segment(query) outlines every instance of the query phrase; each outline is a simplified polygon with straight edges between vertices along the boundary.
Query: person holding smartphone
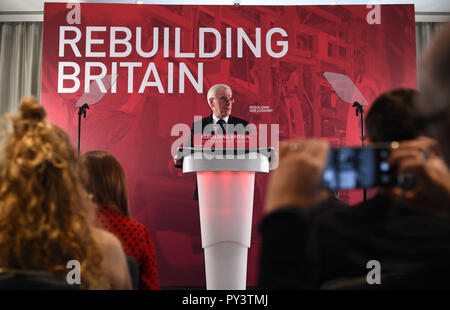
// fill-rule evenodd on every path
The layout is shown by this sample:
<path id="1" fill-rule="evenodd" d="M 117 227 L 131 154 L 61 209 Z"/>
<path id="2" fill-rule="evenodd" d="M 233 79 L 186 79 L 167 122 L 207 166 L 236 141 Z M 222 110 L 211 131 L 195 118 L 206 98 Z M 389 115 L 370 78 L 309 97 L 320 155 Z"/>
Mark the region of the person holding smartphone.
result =
<path id="1" fill-rule="evenodd" d="M 280 164 L 270 178 L 265 205 L 266 215 L 261 224 L 262 244 L 260 260 L 259 286 L 265 288 L 311 289 L 332 287 L 328 283 L 340 283 L 333 288 L 343 288 L 353 285 L 353 288 L 413 288 L 450 287 L 446 280 L 450 272 L 445 263 L 450 257 L 450 226 L 446 219 L 413 207 L 404 196 L 398 194 L 401 190 L 394 186 L 385 188 L 373 198 L 356 206 L 327 214 L 317 214 L 316 210 L 327 201 L 329 191 L 322 187 L 322 174 L 325 168 L 329 152 L 329 144 L 323 140 L 298 140 L 280 143 Z M 434 141 L 429 138 L 418 138 L 412 127 L 415 121 L 417 92 L 405 89 L 397 89 L 382 95 L 374 102 L 367 115 L 367 135 L 373 142 L 406 141 L 414 138 L 418 141 Z M 374 261 L 378 263 L 381 269 L 379 285 L 371 286 L 367 280 L 370 270 L 367 266 Z M 429 147 L 426 153 L 438 157 L 436 148 Z M 399 165 L 398 161 L 391 161 L 392 165 Z"/>

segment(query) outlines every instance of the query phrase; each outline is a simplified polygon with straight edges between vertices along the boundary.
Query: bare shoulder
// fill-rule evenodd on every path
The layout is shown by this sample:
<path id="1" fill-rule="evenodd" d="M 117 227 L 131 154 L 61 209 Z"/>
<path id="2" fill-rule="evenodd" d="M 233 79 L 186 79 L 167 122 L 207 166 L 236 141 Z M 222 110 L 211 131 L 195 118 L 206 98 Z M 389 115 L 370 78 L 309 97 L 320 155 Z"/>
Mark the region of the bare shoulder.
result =
<path id="1" fill-rule="evenodd" d="M 93 234 L 95 239 L 103 254 L 103 267 L 109 276 L 112 289 L 131 289 L 131 282 L 125 255 L 122 245 L 118 238 L 109 232 L 99 228 L 93 228 Z"/>
<path id="2" fill-rule="evenodd" d="M 93 228 L 93 232 L 94 238 L 97 242 L 99 246 L 103 251 L 108 253 L 111 254 L 111 252 L 119 251 L 123 251 L 122 245 L 121 244 L 117 237 L 116 237 L 111 233 L 103 229 L 99 228 Z"/>

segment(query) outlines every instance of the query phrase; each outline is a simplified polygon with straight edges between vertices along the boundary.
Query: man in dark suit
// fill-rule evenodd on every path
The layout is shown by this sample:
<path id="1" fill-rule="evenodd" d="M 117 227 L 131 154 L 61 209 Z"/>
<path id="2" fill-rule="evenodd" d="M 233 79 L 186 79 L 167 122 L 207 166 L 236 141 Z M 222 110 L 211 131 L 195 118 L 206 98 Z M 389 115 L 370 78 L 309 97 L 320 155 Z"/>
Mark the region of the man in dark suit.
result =
<path id="1" fill-rule="evenodd" d="M 249 132 L 249 130 L 244 128 L 249 124 L 246 120 L 241 119 L 237 117 L 231 116 L 232 106 L 235 100 L 232 97 L 232 91 L 230 87 L 224 84 L 214 84 L 209 90 L 207 94 L 207 102 L 212 111 L 210 115 L 204 118 L 200 121 L 194 122 L 191 129 L 190 146 L 194 145 L 194 134 L 211 133 L 221 134 L 230 133 L 230 134 L 237 133 L 242 133 Z"/>
<path id="2" fill-rule="evenodd" d="M 423 182 L 432 183 L 416 178 L 417 186 L 411 191 L 394 186 L 380 189 L 376 196 L 356 206 L 328 212 L 330 202 L 326 201 L 326 191 L 320 186 L 322 173 L 325 166 L 329 147 L 326 142 L 317 140 L 299 141 L 280 144 L 280 159 L 278 168 L 272 174 L 266 195 L 265 216 L 261 224 L 262 241 L 260 263 L 259 286 L 265 288 L 305 289 L 326 288 L 357 288 L 361 289 L 376 288 L 450 288 L 448 281 L 450 270 L 447 263 L 450 258 L 450 230 L 448 219 L 432 212 L 433 202 L 420 206 L 412 199 Z M 418 96 L 416 91 L 400 89 L 385 93 L 374 102 L 366 117 L 367 133 L 372 142 L 400 140 L 400 148 L 410 146 L 406 149 L 408 164 L 415 152 L 420 162 L 429 162 L 431 174 L 442 182 L 450 180 L 448 169 L 433 150 L 436 146 L 433 139 L 422 137 L 408 141 L 421 133 L 413 128 L 416 112 L 415 103 Z M 436 186 L 428 185 L 429 191 L 444 200 L 445 195 L 437 193 Z"/>
<path id="3" fill-rule="evenodd" d="M 231 115 L 232 107 L 235 101 L 232 95 L 232 90 L 228 85 L 222 84 L 214 84 L 209 90 L 207 94 L 207 102 L 213 113 L 199 121 L 193 123 L 191 130 L 191 135 L 187 146 L 195 146 L 194 141 L 194 135 L 205 133 L 228 134 L 237 134 L 250 133 L 250 129 L 246 127 L 249 123 L 245 120 Z M 174 160 L 176 167 L 181 167 L 182 163 L 180 159 L 176 158 Z M 194 200 L 198 200 L 197 186 L 194 195 Z"/>

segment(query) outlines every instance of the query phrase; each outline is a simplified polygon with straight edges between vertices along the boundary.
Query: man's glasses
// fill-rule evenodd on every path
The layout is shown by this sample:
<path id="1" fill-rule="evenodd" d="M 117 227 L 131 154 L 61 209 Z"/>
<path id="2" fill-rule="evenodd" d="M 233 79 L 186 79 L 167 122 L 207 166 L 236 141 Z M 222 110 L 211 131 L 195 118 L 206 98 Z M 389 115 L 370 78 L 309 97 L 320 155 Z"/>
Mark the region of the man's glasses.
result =
<path id="1" fill-rule="evenodd" d="M 227 102 L 234 103 L 235 101 L 234 99 L 230 97 L 231 98 L 223 97 L 214 97 L 214 99 L 217 99 L 223 102 Z"/>

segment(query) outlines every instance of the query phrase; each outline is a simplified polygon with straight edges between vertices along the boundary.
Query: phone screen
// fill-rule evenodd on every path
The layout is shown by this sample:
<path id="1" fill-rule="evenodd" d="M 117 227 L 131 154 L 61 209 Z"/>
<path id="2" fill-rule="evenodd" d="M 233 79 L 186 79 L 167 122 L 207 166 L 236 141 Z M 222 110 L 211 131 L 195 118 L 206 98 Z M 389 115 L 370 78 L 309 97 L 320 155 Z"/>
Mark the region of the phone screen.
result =
<path id="1" fill-rule="evenodd" d="M 371 146 L 364 148 L 332 148 L 330 151 L 327 165 L 324 171 L 322 179 L 323 186 L 328 189 L 335 190 L 353 189 L 367 187 L 365 188 L 384 186 L 390 186 L 395 184 L 396 177 L 387 160 L 390 154 L 390 145 L 384 145 L 382 146 Z"/>

